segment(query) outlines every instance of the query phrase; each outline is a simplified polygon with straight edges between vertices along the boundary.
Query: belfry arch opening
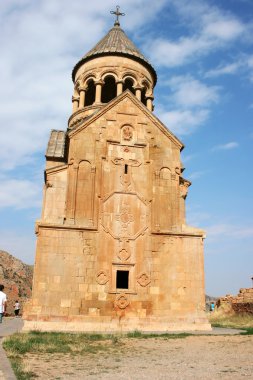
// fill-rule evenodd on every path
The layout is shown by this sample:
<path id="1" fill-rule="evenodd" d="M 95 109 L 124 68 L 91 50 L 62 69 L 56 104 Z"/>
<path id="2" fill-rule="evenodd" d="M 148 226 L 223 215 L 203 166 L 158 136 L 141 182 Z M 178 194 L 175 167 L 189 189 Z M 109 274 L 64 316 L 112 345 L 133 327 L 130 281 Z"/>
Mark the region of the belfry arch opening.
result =
<path id="1" fill-rule="evenodd" d="M 92 79 L 88 81 L 88 87 L 86 93 L 85 106 L 87 106 L 92 105 L 95 101 L 95 87 L 94 80 Z"/>
<path id="2" fill-rule="evenodd" d="M 146 104 L 146 88 L 143 88 L 141 91 L 141 101 L 145 106 Z"/>
<path id="3" fill-rule="evenodd" d="M 117 93 L 116 83 L 115 78 L 111 75 L 109 76 L 107 76 L 104 80 L 104 84 L 102 88 L 101 102 L 103 103 L 107 103 L 116 97 Z"/>
<path id="4" fill-rule="evenodd" d="M 134 95 L 135 93 L 135 91 L 133 87 L 134 83 L 134 81 L 130 78 L 126 78 L 123 85 L 123 91 L 127 90 L 127 89 L 131 91 Z"/>

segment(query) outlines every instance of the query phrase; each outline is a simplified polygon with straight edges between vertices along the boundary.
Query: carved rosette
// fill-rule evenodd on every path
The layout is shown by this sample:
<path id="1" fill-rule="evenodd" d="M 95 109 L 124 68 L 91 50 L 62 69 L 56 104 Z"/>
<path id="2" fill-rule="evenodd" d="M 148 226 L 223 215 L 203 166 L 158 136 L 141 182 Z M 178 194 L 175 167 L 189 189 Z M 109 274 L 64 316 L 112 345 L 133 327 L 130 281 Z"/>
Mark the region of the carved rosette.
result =
<path id="1" fill-rule="evenodd" d="M 129 251 L 128 251 L 124 248 L 120 250 L 117 256 L 118 256 L 118 257 L 121 261 L 125 261 L 128 260 L 131 255 Z"/>
<path id="2" fill-rule="evenodd" d="M 146 272 L 142 272 L 142 274 L 141 272 L 137 278 L 137 282 L 143 287 L 146 287 L 151 281 L 149 276 Z"/>
<path id="3" fill-rule="evenodd" d="M 120 214 L 116 214 L 116 220 L 119 221 L 120 221 L 121 225 L 122 228 L 126 229 L 129 223 L 134 221 L 134 217 L 132 213 L 131 214 L 129 205 L 125 204 L 123 204 L 121 210 Z"/>
<path id="4" fill-rule="evenodd" d="M 130 302 L 126 294 L 118 294 L 114 302 L 115 307 L 117 307 L 121 309 L 125 309 L 129 304 Z"/>
<path id="5" fill-rule="evenodd" d="M 108 275 L 106 271 L 104 271 L 102 270 L 98 272 L 96 276 L 96 280 L 99 285 L 105 285 L 109 280 L 109 279 Z"/>

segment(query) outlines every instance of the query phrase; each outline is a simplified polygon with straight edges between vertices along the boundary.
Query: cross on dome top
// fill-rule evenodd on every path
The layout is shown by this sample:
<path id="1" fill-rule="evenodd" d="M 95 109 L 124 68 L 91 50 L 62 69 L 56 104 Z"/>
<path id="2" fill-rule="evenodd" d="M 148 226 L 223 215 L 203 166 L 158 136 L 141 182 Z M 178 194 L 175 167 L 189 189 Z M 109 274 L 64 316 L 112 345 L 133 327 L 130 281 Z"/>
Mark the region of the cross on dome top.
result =
<path id="1" fill-rule="evenodd" d="M 110 13 L 116 15 L 116 19 L 114 23 L 114 26 L 120 26 L 119 20 L 119 16 L 125 16 L 125 13 L 123 13 L 119 12 L 120 6 L 117 5 L 116 7 L 116 11 L 110 11 Z"/>

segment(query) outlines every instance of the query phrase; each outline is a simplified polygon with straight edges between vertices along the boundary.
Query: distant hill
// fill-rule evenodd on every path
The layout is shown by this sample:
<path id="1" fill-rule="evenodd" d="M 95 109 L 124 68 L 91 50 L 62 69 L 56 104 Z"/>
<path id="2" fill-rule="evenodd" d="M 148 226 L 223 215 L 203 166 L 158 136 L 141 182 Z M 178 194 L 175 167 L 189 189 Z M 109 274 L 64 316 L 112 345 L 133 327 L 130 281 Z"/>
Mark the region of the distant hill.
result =
<path id="1" fill-rule="evenodd" d="M 4 251 L 0 250 L 0 284 L 3 284 L 5 287 L 4 291 L 7 295 L 8 300 L 7 309 L 7 314 L 13 314 L 13 307 L 15 300 L 19 300 L 21 307 L 21 313 L 24 302 L 31 297 L 32 282 L 33 274 L 33 266 L 24 263 L 10 254 Z"/>

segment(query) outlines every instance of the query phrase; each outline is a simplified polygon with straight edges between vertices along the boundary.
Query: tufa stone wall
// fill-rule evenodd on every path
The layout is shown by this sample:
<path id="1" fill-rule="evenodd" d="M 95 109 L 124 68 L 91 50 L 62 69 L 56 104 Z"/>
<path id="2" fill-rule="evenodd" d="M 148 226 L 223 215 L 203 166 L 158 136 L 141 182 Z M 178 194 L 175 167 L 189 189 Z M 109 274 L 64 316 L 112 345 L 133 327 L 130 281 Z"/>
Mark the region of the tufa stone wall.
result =
<path id="1" fill-rule="evenodd" d="M 237 313 L 248 313 L 253 315 L 253 288 L 241 288 L 238 295 L 237 296 L 227 295 L 224 297 L 220 298 L 217 302 L 217 306 L 218 308 L 224 305 L 228 306 L 230 305 L 232 310 Z"/>

